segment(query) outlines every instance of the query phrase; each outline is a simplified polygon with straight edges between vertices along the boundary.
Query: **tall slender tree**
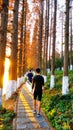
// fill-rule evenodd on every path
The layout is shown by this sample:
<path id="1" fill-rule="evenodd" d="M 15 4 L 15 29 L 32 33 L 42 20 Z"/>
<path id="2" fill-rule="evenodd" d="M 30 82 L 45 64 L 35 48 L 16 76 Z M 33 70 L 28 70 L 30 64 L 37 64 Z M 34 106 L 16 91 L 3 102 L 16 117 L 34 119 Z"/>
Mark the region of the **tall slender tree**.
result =
<path id="1" fill-rule="evenodd" d="M 41 3 L 41 8 L 40 12 L 39 16 L 40 14 L 39 27 L 39 50 L 40 54 L 39 52 L 39 58 L 40 62 L 39 63 L 39 67 L 42 68 L 42 39 L 43 27 L 43 9 L 44 3 L 43 5 L 44 1 L 45 0 L 42 0 Z"/>
<path id="2" fill-rule="evenodd" d="M 45 16 L 46 14 L 45 19 L 45 35 L 44 48 L 44 58 L 45 56 L 44 61 L 44 74 L 47 75 L 47 71 L 48 63 L 48 49 L 49 39 L 48 41 L 49 35 L 49 2 L 50 1 L 46 0 L 46 9 Z"/>
<path id="3" fill-rule="evenodd" d="M 18 55 L 19 53 L 18 58 L 18 62 L 19 60 L 18 67 L 18 77 L 21 77 L 23 72 L 22 71 L 23 66 L 22 68 L 23 64 L 22 63 L 22 55 L 23 45 L 22 47 L 23 43 L 23 33 L 24 19 L 24 0 L 22 2 L 22 7 L 20 19 L 20 40 L 18 48 L 19 48 Z"/>
<path id="4" fill-rule="evenodd" d="M 48 66 L 49 70 L 48 70 L 50 73 L 51 61 L 51 49 L 52 37 L 52 30 L 53 22 L 52 13 L 53 15 L 52 4 L 53 4 L 50 0 L 50 21 L 49 34 L 49 55 L 48 53 L 49 57 L 49 61 Z"/>
<path id="5" fill-rule="evenodd" d="M 73 69 L 72 60 L 72 39 L 73 41 L 72 32 L 72 20 L 73 22 L 72 17 L 72 0 L 70 0 L 70 53 L 69 51 L 70 57 L 70 70 L 72 70 Z"/>
<path id="6" fill-rule="evenodd" d="M 54 17 L 53 30 L 53 38 L 52 49 L 52 53 L 51 66 L 51 77 L 50 88 L 52 89 L 54 87 L 55 83 L 54 78 L 55 64 L 55 49 L 56 35 L 56 22 L 57 8 L 57 0 L 54 0 Z"/>
<path id="7" fill-rule="evenodd" d="M 70 0 L 66 0 L 66 15 L 65 28 L 65 44 L 64 57 L 64 68 L 63 77 L 62 90 L 62 94 L 68 94 L 69 88 L 68 75 L 68 65 L 69 51 L 69 10 Z"/>
<path id="8" fill-rule="evenodd" d="M 2 4 L 1 17 L 1 24 L 0 37 L 0 88 L 4 87 L 3 86 L 3 82 L 4 72 L 5 58 L 6 44 L 7 28 L 8 18 L 8 10 L 9 0 L 3 0 Z"/>
<path id="9" fill-rule="evenodd" d="M 26 38 L 26 20 L 27 8 L 27 0 L 24 0 L 24 20 L 23 33 L 23 38 L 22 51 L 22 69 L 23 75 L 26 71 L 26 70 L 25 67 L 26 69 L 25 58 L 25 50 Z"/>
<path id="10" fill-rule="evenodd" d="M 16 89 L 16 85 L 17 75 L 17 53 L 18 39 L 18 12 L 19 4 L 19 0 L 15 0 L 13 14 L 13 25 L 12 23 L 13 29 L 12 39 L 11 50 L 11 56 L 10 58 L 11 62 L 10 69 L 9 73 L 10 71 L 9 80 L 8 86 L 10 90 L 9 94 L 10 93 L 9 97 L 10 95 L 11 97 L 12 92 L 13 94 Z M 8 94 L 7 97 L 5 98 L 8 98 Z"/>
<path id="11" fill-rule="evenodd" d="M 46 5 L 47 9 L 46 16 L 47 14 L 46 26 L 47 24 L 46 29 L 46 73 L 47 75 L 48 62 L 48 58 L 49 52 L 48 54 L 49 41 L 49 13 L 50 1 L 46 0 Z"/>

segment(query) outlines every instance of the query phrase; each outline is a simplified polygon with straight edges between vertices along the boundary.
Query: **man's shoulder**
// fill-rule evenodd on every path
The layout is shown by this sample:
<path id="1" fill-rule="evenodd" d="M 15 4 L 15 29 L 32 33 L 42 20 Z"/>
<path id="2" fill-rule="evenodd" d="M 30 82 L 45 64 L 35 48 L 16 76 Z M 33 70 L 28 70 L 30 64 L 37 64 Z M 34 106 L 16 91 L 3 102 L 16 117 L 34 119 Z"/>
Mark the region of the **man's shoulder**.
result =
<path id="1" fill-rule="evenodd" d="M 47 76 L 46 75 L 42 75 L 44 79 L 44 82 L 48 81 L 47 80 Z"/>
<path id="2" fill-rule="evenodd" d="M 40 75 L 41 78 L 43 78 L 43 75 Z"/>
<path id="3" fill-rule="evenodd" d="M 35 75 L 34 78 L 40 78 L 44 79 L 42 75 Z"/>
<path id="4" fill-rule="evenodd" d="M 33 75 L 33 73 L 31 72 L 29 72 L 28 75 Z"/>
<path id="5" fill-rule="evenodd" d="M 43 75 L 42 74 L 41 77 L 43 81 L 44 79 Z"/>

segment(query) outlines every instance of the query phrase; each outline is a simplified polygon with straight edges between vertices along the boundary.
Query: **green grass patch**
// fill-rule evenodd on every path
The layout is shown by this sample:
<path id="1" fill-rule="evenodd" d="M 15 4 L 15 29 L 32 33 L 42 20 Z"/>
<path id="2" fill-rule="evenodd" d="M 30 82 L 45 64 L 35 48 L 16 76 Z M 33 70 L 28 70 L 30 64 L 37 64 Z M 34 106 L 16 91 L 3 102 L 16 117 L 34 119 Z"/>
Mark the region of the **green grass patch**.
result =
<path id="1" fill-rule="evenodd" d="M 13 111 L 9 110 L 7 110 L 1 106 L 0 107 L 0 130 L 12 130 L 12 123 L 14 116 L 15 118 L 15 113 Z"/>
<path id="2" fill-rule="evenodd" d="M 59 71 L 55 73 L 55 78 L 56 76 L 55 83 L 55 87 L 51 90 L 49 89 L 50 85 L 50 75 L 48 75 L 47 80 L 48 78 L 46 85 L 46 89 L 43 95 L 42 102 L 42 107 L 44 111 L 47 116 L 49 121 L 50 121 L 52 126 L 57 130 L 72 130 L 73 126 L 73 86 L 72 88 L 73 84 L 73 71 L 69 71 L 69 79 L 70 87 L 70 91 L 68 95 L 64 95 L 60 94 L 62 93 L 62 80 L 63 72 Z"/>

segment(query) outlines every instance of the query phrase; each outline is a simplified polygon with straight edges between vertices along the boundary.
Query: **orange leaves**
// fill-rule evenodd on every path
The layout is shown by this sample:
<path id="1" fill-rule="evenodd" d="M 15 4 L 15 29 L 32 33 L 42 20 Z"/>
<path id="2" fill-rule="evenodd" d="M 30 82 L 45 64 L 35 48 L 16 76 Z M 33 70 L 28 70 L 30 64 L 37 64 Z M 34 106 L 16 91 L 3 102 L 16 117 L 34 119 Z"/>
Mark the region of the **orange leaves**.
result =
<path id="1" fill-rule="evenodd" d="M 8 9 L 12 11 L 13 11 L 13 7 L 12 6 L 8 6 Z"/>
<path id="2" fill-rule="evenodd" d="M 9 25 L 7 29 L 8 32 L 13 33 L 13 29 L 11 25 Z"/>
<path id="3" fill-rule="evenodd" d="M 10 0 L 9 3 L 8 9 L 12 11 L 13 11 L 14 7 L 14 0 Z"/>
<path id="4" fill-rule="evenodd" d="M 4 1 L 0 0 L 0 13 L 2 9 L 2 4 L 3 2 Z"/>
<path id="5" fill-rule="evenodd" d="M 11 3 L 15 2 L 13 1 L 15 0 L 10 0 Z"/>
<path id="6" fill-rule="evenodd" d="M 2 4 L 2 0 L 0 0 L 0 7 Z"/>

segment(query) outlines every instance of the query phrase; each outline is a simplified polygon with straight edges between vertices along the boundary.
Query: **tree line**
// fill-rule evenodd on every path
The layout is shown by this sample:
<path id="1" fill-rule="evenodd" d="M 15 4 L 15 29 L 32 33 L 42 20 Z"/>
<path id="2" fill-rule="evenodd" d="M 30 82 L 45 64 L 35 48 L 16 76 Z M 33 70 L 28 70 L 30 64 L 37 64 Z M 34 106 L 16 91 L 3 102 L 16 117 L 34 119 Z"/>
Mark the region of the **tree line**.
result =
<path id="1" fill-rule="evenodd" d="M 72 0 L 65 0 L 65 4 L 64 5 L 65 9 L 63 13 L 62 9 L 59 14 L 58 11 L 58 1 L 56 0 L 37 0 L 32 2 L 33 6 L 31 10 L 31 3 L 27 0 L 1 0 L 0 3 L 0 80 L 0 87 L 3 87 L 3 80 L 4 72 L 5 58 L 7 57 L 10 59 L 9 78 L 10 81 L 15 81 L 24 74 L 27 70 L 27 69 L 31 68 L 36 69 L 34 68 L 38 67 L 42 68 L 43 72 L 43 74 L 47 75 L 47 68 L 49 68 L 51 72 L 50 87 L 50 88 L 54 88 L 55 70 L 56 48 L 57 36 L 57 32 L 58 18 L 58 14 L 60 15 L 61 19 L 61 28 L 62 28 L 60 36 L 62 38 L 61 43 L 61 59 L 63 63 L 63 82 L 62 93 L 67 95 L 68 91 L 68 85 L 69 87 L 68 80 L 68 73 L 69 59 L 70 61 L 70 66 L 72 69 Z M 10 49 L 10 53 L 8 56 L 6 49 Z"/>

